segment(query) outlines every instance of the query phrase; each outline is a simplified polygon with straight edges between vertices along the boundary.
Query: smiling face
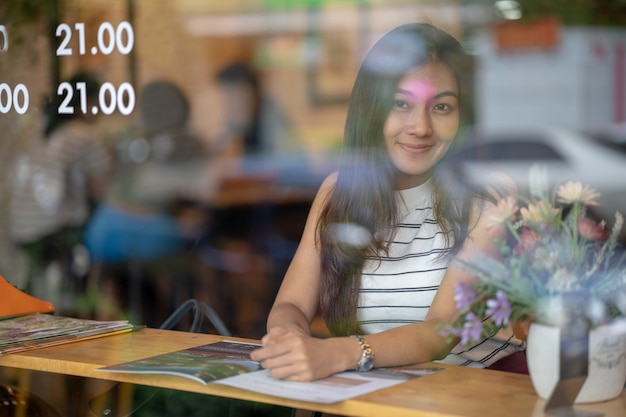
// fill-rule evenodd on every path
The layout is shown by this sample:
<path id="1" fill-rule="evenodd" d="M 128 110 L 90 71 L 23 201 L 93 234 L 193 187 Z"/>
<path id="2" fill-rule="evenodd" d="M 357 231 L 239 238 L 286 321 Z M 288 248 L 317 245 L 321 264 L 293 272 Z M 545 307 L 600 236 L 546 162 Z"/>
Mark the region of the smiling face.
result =
<path id="1" fill-rule="evenodd" d="M 393 100 L 393 104 L 384 126 L 384 133 L 386 150 L 397 171 L 397 189 L 405 189 L 422 184 L 429 178 L 431 169 L 442 159 L 449 149 L 458 131 L 460 120 L 459 90 L 456 80 L 446 65 L 438 61 L 433 61 L 408 72 L 399 82 Z"/>

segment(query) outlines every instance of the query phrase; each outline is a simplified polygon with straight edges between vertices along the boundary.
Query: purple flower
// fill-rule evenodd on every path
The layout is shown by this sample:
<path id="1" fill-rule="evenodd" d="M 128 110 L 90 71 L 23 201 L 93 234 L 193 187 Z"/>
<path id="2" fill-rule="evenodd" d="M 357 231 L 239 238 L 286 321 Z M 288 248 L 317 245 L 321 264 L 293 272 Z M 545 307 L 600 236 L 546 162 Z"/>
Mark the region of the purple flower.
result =
<path id="1" fill-rule="evenodd" d="M 458 329 L 452 325 L 446 325 L 440 329 L 440 334 L 445 337 L 450 336 L 452 336 L 459 337 L 460 333 L 460 329 Z"/>
<path id="2" fill-rule="evenodd" d="M 479 342 L 482 332 L 482 322 L 475 314 L 470 312 L 465 315 L 465 322 L 460 332 L 461 342 L 460 340 L 461 345 L 467 345 L 470 341 Z"/>
<path id="3" fill-rule="evenodd" d="M 491 316 L 494 323 L 498 326 L 506 326 L 508 323 L 508 319 L 511 313 L 511 310 L 509 302 L 505 294 L 502 290 L 498 290 L 495 298 L 489 299 L 486 303 L 487 306 L 486 315 Z"/>
<path id="4" fill-rule="evenodd" d="M 456 284 L 454 298 L 456 305 L 457 310 L 461 310 L 469 306 L 473 302 L 476 297 L 476 294 L 469 283 L 460 282 Z"/>

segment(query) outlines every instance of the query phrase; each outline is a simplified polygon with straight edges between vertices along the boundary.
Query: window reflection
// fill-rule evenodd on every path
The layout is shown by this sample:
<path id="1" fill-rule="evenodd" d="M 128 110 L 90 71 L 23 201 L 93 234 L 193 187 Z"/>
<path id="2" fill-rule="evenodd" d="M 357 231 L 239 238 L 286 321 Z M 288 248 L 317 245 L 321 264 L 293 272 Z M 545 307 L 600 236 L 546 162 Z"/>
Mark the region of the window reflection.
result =
<path id="1" fill-rule="evenodd" d="M 462 40 L 475 59 L 468 127 L 478 144 L 464 155 L 475 163 L 514 167 L 518 162 L 559 161 L 580 175 L 584 169 L 570 163 L 578 142 L 567 128 L 591 144 L 601 141 L 616 144 L 614 153 L 588 151 L 583 156 L 594 162 L 611 208 L 625 210 L 626 202 L 614 196 L 624 194 L 616 170 L 622 159 L 626 113 L 626 47 L 622 6 L 579 2 L 563 11 L 551 2 L 429 2 L 360 0 L 330 1 L 259 1 L 222 2 L 130 0 L 46 0 L 30 6 L 22 2 L 0 7 L 0 97 L 4 209 L 0 272 L 16 285 L 55 302 L 60 313 L 100 317 L 124 316 L 156 327 L 174 308 L 191 295 L 211 303 L 235 333 L 250 337 L 262 336 L 267 312 L 299 239 L 311 201 L 321 181 L 335 169 L 350 91 L 364 52 L 386 31 L 405 22 L 431 21 Z M 169 219 L 172 233 L 182 237 L 174 251 L 156 259 L 133 257 L 103 262 L 84 239 L 88 220 L 78 225 L 73 238 L 27 250 L 12 230 L 25 210 L 10 210 L 12 189 L 39 170 L 33 148 L 43 136 L 50 115 L 45 110 L 52 103 L 63 112 L 97 119 L 88 133 L 104 147 L 112 163 L 103 192 L 84 195 L 90 219 L 113 200 L 135 217 L 158 214 Z M 89 158 L 73 167 L 60 168 L 57 175 L 38 175 L 32 201 L 41 201 L 40 223 L 62 195 L 54 181 L 80 183 L 76 171 L 95 160 Z M 502 142 L 482 133 L 496 125 L 524 125 L 532 122 L 564 130 L 546 143 L 544 134 L 519 136 L 515 130 Z M 138 227 L 139 243 L 109 243 L 116 249 L 156 246 L 155 228 Z M 101 83 L 95 95 L 86 94 L 85 85 L 69 79 L 80 70 L 92 72 Z M 145 90 L 162 82 L 175 87 L 185 99 L 182 108 L 176 95 L 144 95 Z M 103 269 L 114 278 L 114 285 L 103 284 Z M 75 282 L 69 284 L 60 260 L 65 271 L 75 270 Z M 182 117 L 180 125 L 155 128 Z M 66 227 L 44 232 L 55 236 Z"/>

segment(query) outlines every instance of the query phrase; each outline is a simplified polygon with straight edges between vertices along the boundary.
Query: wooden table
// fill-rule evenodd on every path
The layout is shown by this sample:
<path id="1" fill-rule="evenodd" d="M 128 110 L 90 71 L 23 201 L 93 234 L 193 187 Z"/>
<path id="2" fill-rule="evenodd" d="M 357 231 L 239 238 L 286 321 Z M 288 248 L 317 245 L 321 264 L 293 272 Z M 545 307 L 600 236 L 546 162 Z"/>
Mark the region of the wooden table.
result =
<path id="1" fill-rule="evenodd" d="M 162 375 L 138 375 L 98 372 L 95 368 L 134 360 L 222 340 L 222 336 L 150 329 L 144 329 L 140 331 L 25 352 L 0 356 L 0 366 L 116 381 L 128 382 L 285 406 L 305 410 L 315 410 L 347 416 L 378 417 L 382 416 L 477 417 L 505 416 L 510 417 L 542 416 L 545 402 L 537 397 L 528 376 L 498 371 L 470 369 L 462 367 L 448 367 L 445 371 L 338 403 L 328 405 L 283 399 L 217 384 L 203 385 L 181 377 Z M 620 397 L 612 401 L 590 405 L 576 405 L 577 409 L 604 413 L 608 417 L 626 417 L 626 390 Z"/>

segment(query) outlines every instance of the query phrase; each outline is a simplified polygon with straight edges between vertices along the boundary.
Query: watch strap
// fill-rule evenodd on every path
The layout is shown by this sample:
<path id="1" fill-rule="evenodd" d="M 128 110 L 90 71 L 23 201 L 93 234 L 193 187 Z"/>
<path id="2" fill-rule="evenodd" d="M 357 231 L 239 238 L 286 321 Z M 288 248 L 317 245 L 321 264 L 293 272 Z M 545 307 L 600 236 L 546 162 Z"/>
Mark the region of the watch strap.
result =
<path id="1" fill-rule="evenodd" d="M 374 359 L 374 352 L 367 341 L 363 337 L 359 335 L 352 335 L 351 337 L 355 338 L 359 343 L 360 348 L 362 353 L 360 360 L 359 360 L 355 369 L 360 372 L 372 370 Z"/>

